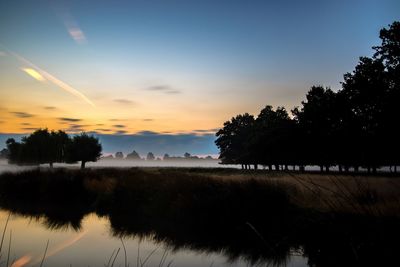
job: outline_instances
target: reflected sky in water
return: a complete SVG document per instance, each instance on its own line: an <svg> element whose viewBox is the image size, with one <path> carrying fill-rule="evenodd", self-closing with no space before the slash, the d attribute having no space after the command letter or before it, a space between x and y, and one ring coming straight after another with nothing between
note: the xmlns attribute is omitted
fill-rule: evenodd
<svg viewBox="0 0 400 267"><path fill-rule="evenodd" d="M100 218L96 215L90 214L83 219L81 229L77 231L68 227L56 230L47 229L42 219L34 219L12 214L9 222L3 246L3 260L7 250L10 230L12 230L12 237L10 258L15 262L29 260L28 264L19 266L28 266L39 265L44 253L47 240L50 241L44 266L103 266L107 264L113 251L120 249L114 266L124 266L124 256L122 244L119 238L112 235L108 218ZM152 242L151 238L142 239L130 237L123 240L127 250L128 263L132 266L136 266L139 245L139 256L142 262L154 251L144 266L158 266L165 252L167 256L164 266L172 261L171 266L193 267L198 266L248 266L247 262L240 260L231 263L222 254L198 252L185 249L173 251L165 245ZM293 255L286 266L291 267L308 266L305 258ZM3 230L8 216L8 211L0 211L0 229ZM18 266L14 262L14 267Z"/></svg>

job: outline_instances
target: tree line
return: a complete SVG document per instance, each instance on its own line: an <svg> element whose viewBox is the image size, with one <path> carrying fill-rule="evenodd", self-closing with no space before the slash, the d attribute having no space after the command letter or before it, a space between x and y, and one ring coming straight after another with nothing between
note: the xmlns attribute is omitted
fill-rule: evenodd
<svg viewBox="0 0 400 267"><path fill-rule="evenodd" d="M47 129L39 129L28 136L22 138L20 142L16 142L14 138L9 138L6 142L8 153L7 157L10 164L27 165L49 164L52 168L54 163L75 163L79 161L81 162L81 168L85 168L85 163L92 161L97 161L101 155L102 147L98 139L85 133L71 137L63 131L50 131Z"/></svg>
<svg viewBox="0 0 400 267"><path fill-rule="evenodd" d="M339 171L348 171L350 167L357 171L361 168L365 168L369 171L376 172L377 168L384 166L389 166L391 170L397 171L396 167L400 162L400 132L398 110L400 99L400 22L395 21L387 28L381 29L380 33L381 45L372 47L374 53L372 57L361 57L353 72L344 74L344 79L341 83L342 88L336 92L323 86L312 86L306 95L306 100L302 102L300 107L293 108L290 115L284 107L279 107L275 109L269 105L262 109L256 118L248 113L235 116L231 120L224 123L223 128L216 133L217 138L215 142L220 151L220 158L223 164L241 164L243 168L249 168L252 164L256 170L259 164L277 170L298 166L300 170L304 170L305 166L318 165L323 170L329 171L331 166L338 166Z"/></svg>
<svg viewBox="0 0 400 267"><path fill-rule="evenodd" d="M129 153L125 156L122 152L116 152L114 156L113 155L109 155L101 158L104 159L110 160L115 159L119 159L143 161L143 160L148 161L177 161L198 160L216 160L210 156L203 157L195 156L194 156L187 152L184 153L183 157L179 156L170 156L170 155L166 153L163 157L157 157L152 153L154 152L148 152L146 156L145 157L141 157L138 152L137 153L134 149L133 152ZM0 154L1 156L1 152L0 150Z"/></svg>

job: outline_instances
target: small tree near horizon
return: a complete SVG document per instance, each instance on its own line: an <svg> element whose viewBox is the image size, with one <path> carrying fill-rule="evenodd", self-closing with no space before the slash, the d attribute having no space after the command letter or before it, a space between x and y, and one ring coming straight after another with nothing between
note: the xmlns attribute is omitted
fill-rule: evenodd
<svg viewBox="0 0 400 267"><path fill-rule="evenodd" d="M134 150L132 151L134 152L127 154L126 159L135 160L141 160L141 158L139 154Z"/></svg>
<svg viewBox="0 0 400 267"><path fill-rule="evenodd" d="M123 153L121 152L116 152L115 154L115 158L118 159L123 159L124 157Z"/></svg>
<svg viewBox="0 0 400 267"><path fill-rule="evenodd" d="M81 169L84 169L86 162L95 162L99 159L101 155L102 147L98 139L93 136L90 136L83 132L82 134L74 136L68 148L68 162L74 162L81 161Z"/></svg>
<svg viewBox="0 0 400 267"><path fill-rule="evenodd" d="M152 161L155 160L155 157L153 153L151 152L150 151L147 155L146 160Z"/></svg>

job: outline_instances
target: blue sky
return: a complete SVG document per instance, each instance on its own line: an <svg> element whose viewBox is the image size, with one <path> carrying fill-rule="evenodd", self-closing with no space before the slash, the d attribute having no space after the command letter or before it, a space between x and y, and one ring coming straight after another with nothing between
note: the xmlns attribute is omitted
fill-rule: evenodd
<svg viewBox="0 0 400 267"><path fill-rule="evenodd" d="M289 109L300 104L309 88L315 84L328 86L338 90L344 73L352 71L360 56L372 56L372 46L379 44L379 30L400 18L400 2L391 0L375 1L185 1L56 1L50 0L16 1L0 1L0 111L0 133L24 133L31 129L42 127L54 129L96 131L102 134L134 134L145 131L176 135L199 134L198 129L208 133L236 114L247 112L255 114L267 104L284 106ZM59 118L74 118L75 124L67 124Z"/></svg>

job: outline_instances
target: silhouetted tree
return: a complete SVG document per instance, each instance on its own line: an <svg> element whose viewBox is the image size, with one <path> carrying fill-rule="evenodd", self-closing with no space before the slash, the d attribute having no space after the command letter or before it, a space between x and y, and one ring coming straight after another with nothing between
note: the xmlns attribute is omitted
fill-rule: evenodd
<svg viewBox="0 0 400 267"><path fill-rule="evenodd" d="M39 129L28 136L22 138L21 143L17 143L14 139L7 140L7 145L10 152L10 156L9 159L10 163L23 164L41 164L48 163L52 167L55 162L65 162L65 150L69 140L68 135L62 131L52 131L50 132L46 129Z"/></svg>
<svg viewBox="0 0 400 267"><path fill-rule="evenodd" d="M4 159L8 158L9 154L9 150L5 148L1 150L0 153L0 159Z"/></svg>
<svg viewBox="0 0 400 267"><path fill-rule="evenodd" d="M184 153L184 158L188 159L189 158L191 157L191 154L187 152Z"/></svg>
<svg viewBox="0 0 400 267"><path fill-rule="evenodd" d="M21 143L17 142L16 142L14 138L10 138L6 140L6 142L7 148L9 152L8 158L8 162L11 164L20 164L21 162L21 153L22 147Z"/></svg>
<svg viewBox="0 0 400 267"><path fill-rule="evenodd" d="M146 160L151 161L155 160L155 157L153 153L151 152L149 152L146 157Z"/></svg>
<svg viewBox="0 0 400 267"><path fill-rule="evenodd" d="M123 159L124 157L123 153L121 152L116 152L115 154L115 158L118 159Z"/></svg>
<svg viewBox="0 0 400 267"><path fill-rule="evenodd" d="M267 165L271 169L274 164L278 170L280 165L298 165L302 167L306 165L317 165L328 170L331 165L338 165L339 169L352 167L357 170L362 166L375 171L380 166L397 166L400 161L400 143L398 139L400 135L398 113L398 103L400 103L400 22L393 22L388 29L384 28L380 31L381 45L374 47L375 53L372 58L362 57L352 73L345 73L341 91L334 92L330 89L319 86L312 86L301 106L292 110L293 120L289 117L285 109L280 107L275 110L270 106L266 106L260 113L256 120L250 114L239 115L224 123L224 127L216 133L216 144L220 150L220 158L223 164L239 164L246 165L251 163Z"/></svg>
<svg viewBox="0 0 400 267"><path fill-rule="evenodd" d="M169 154L164 154L163 159L164 160L169 160L170 158Z"/></svg>
<svg viewBox="0 0 400 267"><path fill-rule="evenodd" d="M307 165L319 165L322 171L324 165L327 169L332 165L336 165L337 144L335 136L335 130L339 127L340 119L340 112L338 112L336 102L336 94L329 88L325 88L321 86L313 86L307 94L306 97L306 101L302 101L302 107L293 109L293 113L301 131L300 136L302 138L300 141L302 145L300 149L303 154L303 163Z"/></svg>
<svg viewBox="0 0 400 267"><path fill-rule="evenodd" d="M253 130L254 123L255 121L253 116L246 113L245 114L234 117L231 120L224 123L224 127L216 133L217 138L215 142L217 146L220 150L220 158L223 164L241 164L242 168L247 167L247 165L251 163L251 151L247 150L248 146L247 145L249 141L250 135Z"/></svg>
<svg viewBox="0 0 400 267"><path fill-rule="evenodd" d="M134 150L132 153L127 154L126 159L135 160L141 160L141 158L139 154Z"/></svg>
<svg viewBox="0 0 400 267"><path fill-rule="evenodd" d="M94 162L98 160L101 155L102 147L98 139L92 136L87 135L86 133L82 133L82 134L74 136L68 147L68 162L74 162L81 161L81 169L85 168L86 162Z"/></svg>
<svg viewBox="0 0 400 267"><path fill-rule="evenodd" d="M66 160L66 151L67 147L71 141L68 135L63 131L59 130L60 131L51 131L50 134L50 143L51 141L50 150L50 161L49 163L52 168L53 162L65 162Z"/></svg>
<svg viewBox="0 0 400 267"><path fill-rule="evenodd" d="M277 170L280 165L284 165L286 170L288 164L294 164L293 158L291 160L293 149L293 136L295 124L290 118L284 107L278 107L274 112L272 106L267 105L260 113L255 121L251 138L249 142L249 146L248 150L252 151L252 161L255 165L260 164L268 166L271 171L273 164Z"/></svg>

